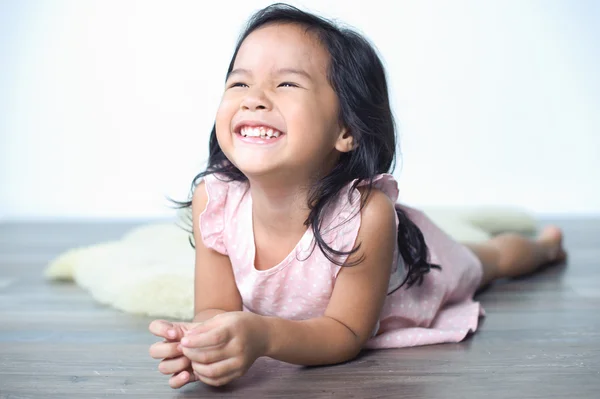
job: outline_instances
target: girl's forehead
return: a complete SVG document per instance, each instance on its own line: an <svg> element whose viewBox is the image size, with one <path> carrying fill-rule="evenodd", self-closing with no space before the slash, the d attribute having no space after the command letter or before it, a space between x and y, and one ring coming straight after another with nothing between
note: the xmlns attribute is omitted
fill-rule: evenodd
<svg viewBox="0 0 600 399"><path fill-rule="evenodd" d="M236 66L250 69L278 65L276 66L290 67L290 63L307 69L311 69L313 73L324 71L329 59L328 53L313 33L307 31L305 27L292 24L279 24L266 26L253 31L243 42L234 61Z"/></svg>

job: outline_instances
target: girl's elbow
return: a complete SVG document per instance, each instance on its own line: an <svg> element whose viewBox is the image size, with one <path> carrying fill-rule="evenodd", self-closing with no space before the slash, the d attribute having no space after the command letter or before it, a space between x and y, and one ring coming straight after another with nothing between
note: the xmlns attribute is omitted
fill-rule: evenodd
<svg viewBox="0 0 600 399"><path fill-rule="evenodd" d="M361 351L363 346L359 344L356 341L346 346L342 352L341 350L340 356L337 362L335 363L342 363L350 361L354 359L358 356Z"/></svg>
<svg viewBox="0 0 600 399"><path fill-rule="evenodd" d="M342 358L341 362L344 362L352 360L357 357L364 347L366 343L367 339L356 334L351 334L353 335L349 336L347 341L342 352Z"/></svg>

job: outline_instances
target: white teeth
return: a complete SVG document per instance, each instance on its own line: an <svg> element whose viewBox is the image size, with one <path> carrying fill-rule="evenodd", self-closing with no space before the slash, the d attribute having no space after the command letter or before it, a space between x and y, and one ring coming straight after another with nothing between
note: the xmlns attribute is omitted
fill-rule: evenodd
<svg viewBox="0 0 600 399"><path fill-rule="evenodd" d="M269 128L260 126L262 127L244 127L240 130L240 134L245 137L255 137L268 138L279 137L281 133L279 131Z"/></svg>

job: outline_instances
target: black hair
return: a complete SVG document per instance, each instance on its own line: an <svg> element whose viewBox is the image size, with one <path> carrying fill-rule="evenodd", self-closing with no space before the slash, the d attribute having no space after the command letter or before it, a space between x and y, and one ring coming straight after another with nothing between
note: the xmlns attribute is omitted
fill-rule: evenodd
<svg viewBox="0 0 600 399"><path fill-rule="evenodd" d="M393 170L395 164L396 142L394 119L390 108L387 84L384 67L374 47L361 35L351 29L337 26L331 21L286 4L277 3L260 10L251 17L239 38L227 72L231 72L238 52L245 38L255 30L270 24L294 24L302 27L314 35L329 53L328 79L339 100L339 116L341 124L347 127L356 144L352 151L341 154L338 161L329 174L321 178L310 191L308 201L310 211L305 225L313 230L316 243L327 259L339 265L338 256L349 255L357 251L361 244L348 252L337 251L326 243L321 235L320 228L327 205L336 199L342 189L357 178L354 188L361 182L366 182L366 190L360 205L361 210L373 186L373 179L376 175ZM424 276L433 268L441 270L441 266L428 263L429 252L421 231L408 217L403 210L395 207L399 219L398 234L398 248L408 270L403 283L409 287L416 283L421 284ZM226 158L217 141L215 124L213 125L209 142L209 158L206 170L195 176L192 183L192 191L204 176L217 173L229 181L247 181L247 177ZM184 202L173 201L181 208L191 208L191 199Z"/></svg>

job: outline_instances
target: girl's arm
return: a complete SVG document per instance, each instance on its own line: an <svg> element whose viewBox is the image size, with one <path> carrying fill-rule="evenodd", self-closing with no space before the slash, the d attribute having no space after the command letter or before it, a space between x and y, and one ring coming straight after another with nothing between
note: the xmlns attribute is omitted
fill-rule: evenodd
<svg viewBox="0 0 600 399"><path fill-rule="evenodd" d="M242 300L236 285L229 257L205 246L201 237L199 223L200 214L205 210L208 200L204 180L195 189L192 201L193 232L195 244L195 277L194 322L201 322L207 320L218 314L230 311L242 311Z"/></svg>
<svg viewBox="0 0 600 399"><path fill-rule="evenodd" d="M263 317L262 321L267 335L267 356L286 362L303 365L318 365L339 363L354 358L373 333L386 297L397 234L395 222L395 211L394 204L385 194L378 190L373 190L361 213L361 225L356 242L361 248L346 261L351 262L363 256L362 262L355 266L342 267L338 275L330 302L322 317L301 321L293 321L272 317Z"/></svg>

